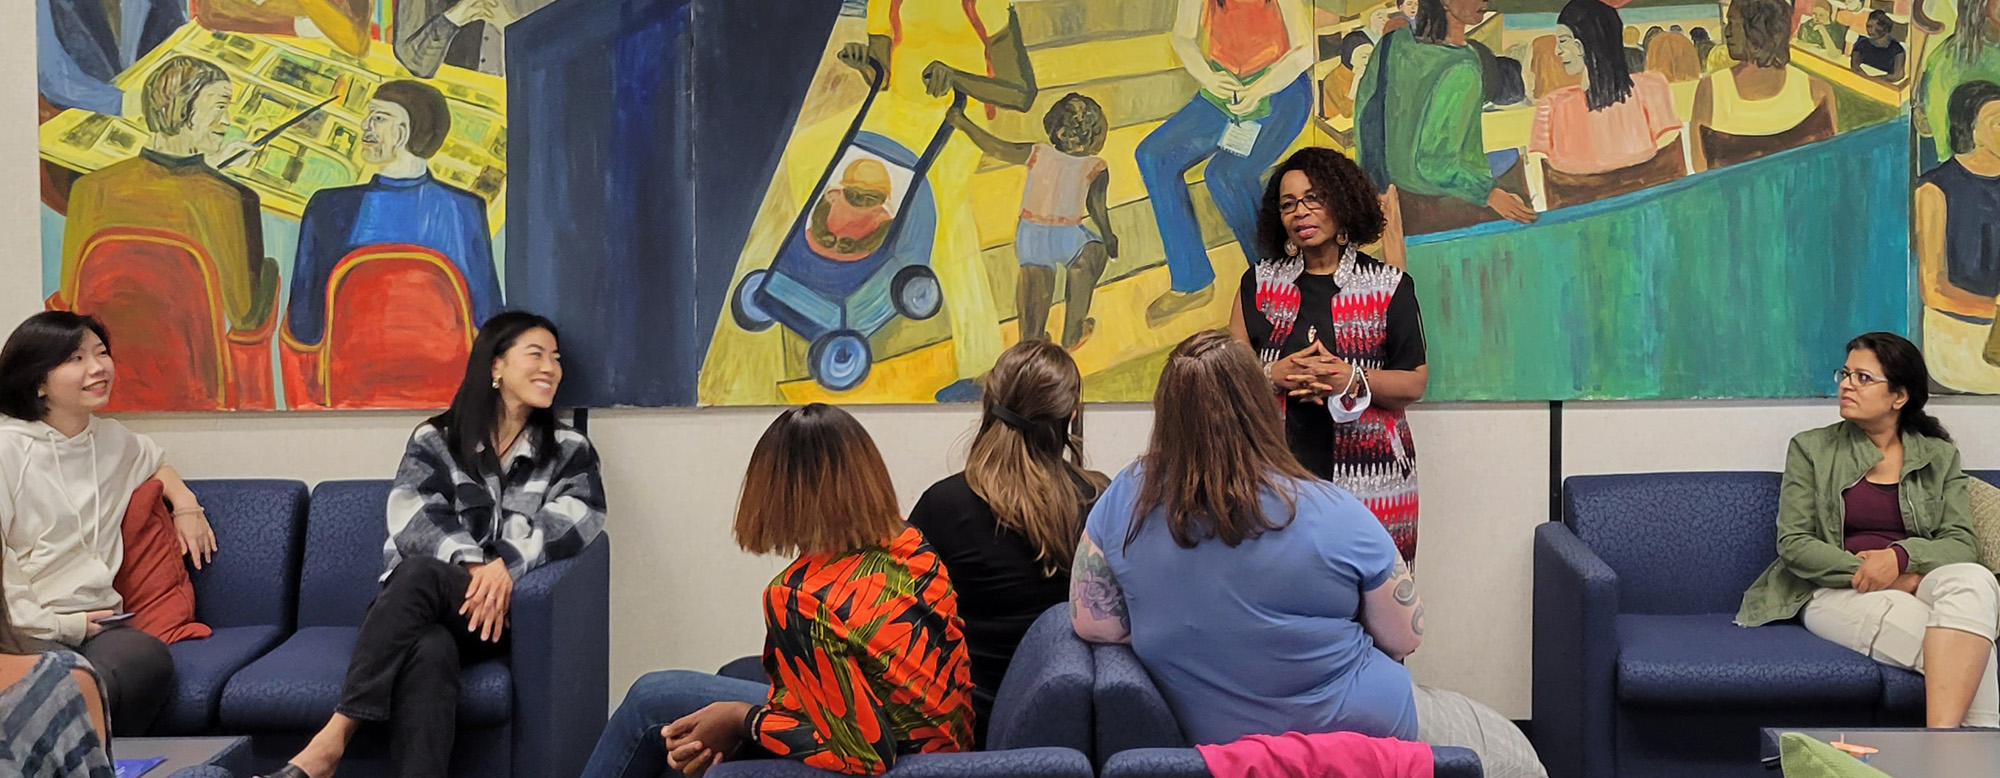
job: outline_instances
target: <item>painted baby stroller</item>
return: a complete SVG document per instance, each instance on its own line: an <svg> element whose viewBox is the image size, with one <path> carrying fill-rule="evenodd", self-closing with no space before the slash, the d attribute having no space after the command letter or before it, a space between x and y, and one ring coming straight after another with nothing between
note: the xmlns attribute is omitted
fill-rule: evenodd
<svg viewBox="0 0 2000 778"><path fill-rule="evenodd" d="M731 294L731 313L738 327L755 332L779 323L808 340L808 373L828 391L848 391L864 382L874 360L871 339L899 315L912 320L930 319L943 309L942 289L928 263L937 225L937 207L926 179L926 172L952 130L943 123L919 156L892 139L860 129L882 85L884 67L870 58L871 89L818 184L813 202L801 211L768 268L748 272Z"/></svg>

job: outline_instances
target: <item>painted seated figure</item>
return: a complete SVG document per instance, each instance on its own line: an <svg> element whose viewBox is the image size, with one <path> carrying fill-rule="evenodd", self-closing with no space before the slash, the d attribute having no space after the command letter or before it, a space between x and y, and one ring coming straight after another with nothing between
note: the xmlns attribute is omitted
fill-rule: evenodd
<svg viewBox="0 0 2000 778"><path fill-rule="evenodd" d="M1697 87L1691 124L1695 131L1692 158L1697 171L1751 159L1831 136L1837 124L1832 89L1823 81L1790 64L1791 5L1783 0L1741 0L1728 7L1725 41L1734 66L1708 74Z"/></svg>
<svg viewBox="0 0 2000 778"><path fill-rule="evenodd" d="M493 257L485 202L475 194L439 181L429 173L427 160L443 146L451 127L449 108L441 92L427 84L406 80L383 83L370 100L361 140L361 158L381 171L366 183L321 190L308 202L303 214L286 318L285 346L288 395L304 379L306 398L291 397L291 405L309 407L323 400L327 386L315 386L315 375L341 369L337 363L352 361L362 365L403 360L407 354L344 348L322 356L331 317L343 305L332 298L343 291L336 278L355 255L387 252L436 257L444 273L425 276L462 278L455 293L469 311L465 321L482 322L500 309L502 298ZM413 317L428 320L432 313L384 304L379 309L383 328L408 325ZM454 327L437 331L438 348L462 354L468 334ZM449 371L430 387L402 387L400 391L432 389L438 398L447 400L455 379ZM319 358L332 365L327 372L307 367Z"/></svg>
<svg viewBox="0 0 2000 778"><path fill-rule="evenodd" d="M886 205L891 195L893 187L885 165L875 159L861 158L847 165L839 185L827 189L814 209L808 229L811 249L820 256L840 262L851 262L865 258L882 245L895 218Z"/></svg>
<svg viewBox="0 0 2000 778"><path fill-rule="evenodd" d="M129 388L118 407L152 410L205 410L271 407L269 346L279 275L275 262L264 255L260 198L252 189L222 174L214 165L248 145L228 140L233 85L227 73L213 63L178 55L162 63L146 80L141 94L144 119L152 135L137 156L79 177L72 188L63 235L60 290L50 306L99 315L108 325L133 334L153 331L163 319L203 323L205 332L190 342L210 342L232 353L213 357L220 365L192 394L156 392L148 371L141 355L155 350L133 348L134 359L119 364ZM106 295L132 298L106 286L126 286L134 274L173 281L176 289L201 290L200 294L154 301L150 314L128 306L106 304ZM143 268L132 257L148 258Z"/></svg>

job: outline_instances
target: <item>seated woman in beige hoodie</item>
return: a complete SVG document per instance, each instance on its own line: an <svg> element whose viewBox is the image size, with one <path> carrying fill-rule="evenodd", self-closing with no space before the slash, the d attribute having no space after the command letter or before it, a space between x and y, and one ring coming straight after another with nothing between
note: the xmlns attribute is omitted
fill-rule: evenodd
<svg viewBox="0 0 2000 778"><path fill-rule="evenodd" d="M198 567L212 557L216 543L199 503L156 444L113 420L93 416L109 401L114 372L107 333L96 319L65 312L43 312L27 319L0 348L0 560L6 605L15 626L39 650L71 649L82 654L103 677L111 702L111 725L124 736L144 734L172 691L173 664L163 643L138 629L118 626L122 603L112 584L123 557L121 525L134 489L152 478L162 481L181 542Z"/></svg>

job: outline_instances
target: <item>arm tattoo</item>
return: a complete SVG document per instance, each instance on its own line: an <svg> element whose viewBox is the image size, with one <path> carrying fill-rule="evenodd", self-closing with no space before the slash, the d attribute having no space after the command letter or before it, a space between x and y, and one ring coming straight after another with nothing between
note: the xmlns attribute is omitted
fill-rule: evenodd
<svg viewBox="0 0 2000 778"><path fill-rule="evenodd" d="M1079 605L1090 612L1092 617L1099 620L1115 619L1123 626L1129 627L1129 615L1123 595L1102 552L1092 545L1085 548L1075 561L1072 579L1072 611Z"/></svg>
<svg viewBox="0 0 2000 778"><path fill-rule="evenodd" d="M1419 603L1413 613L1411 627L1414 634L1421 637L1424 633L1425 619L1425 612L1423 604Z"/></svg>
<svg viewBox="0 0 2000 778"><path fill-rule="evenodd" d="M1396 561L1392 574L1395 585L1392 593L1395 601L1400 605L1407 607L1417 603L1416 585L1403 560L1399 557Z"/></svg>

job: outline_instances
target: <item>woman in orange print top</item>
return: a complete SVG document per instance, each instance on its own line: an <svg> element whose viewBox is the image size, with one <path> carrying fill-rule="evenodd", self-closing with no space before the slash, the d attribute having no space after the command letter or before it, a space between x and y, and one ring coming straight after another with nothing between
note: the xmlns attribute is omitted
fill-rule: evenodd
<svg viewBox="0 0 2000 778"><path fill-rule="evenodd" d="M816 403L786 411L769 427L752 453L734 526L737 543L747 551L798 556L765 590L763 600L767 634L764 662L771 685L686 671L653 672L636 681L609 722L583 775L589 778L659 775L669 769L697 777L720 761L776 757L850 775L880 775L901 755L972 750L973 738L970 668L957 601L944 566L918 531L904 524L882 457L861 425L839 408Z"/></svg>

